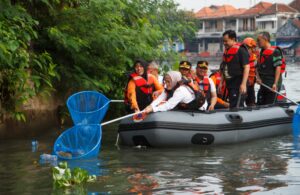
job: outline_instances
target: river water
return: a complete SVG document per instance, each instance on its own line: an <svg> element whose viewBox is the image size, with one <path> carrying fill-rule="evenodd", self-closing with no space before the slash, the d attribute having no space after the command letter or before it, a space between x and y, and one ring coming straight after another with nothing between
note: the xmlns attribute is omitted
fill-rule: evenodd
<svg viewBox="0 0 300 195"><path fill-rule="evenodd" d="M32 138L0 141L0 194L60 194L64 193L73 194L277 194L300 195L300 151L296 149L292 135L277 137L237 144L211 147L169 148L140 148L124 147L116 148L115 144L117 132L117 124L103 128L103 137L101 151L97 159L93 159L82 161L76 161L69 163L74 167L79 166L86 169L92 173L98 175L96 182L84 186L80 186L65 190L53 188L51 165L39 163L39 155L43 153L51 153L54 141L62 130L54 128L38 138L39 146L37 151L32 152L31 143ZM297 85L300 81L300 65L288 66L288 76L285 81L288 96L295 100L300 100L300 89Z"/></svg>

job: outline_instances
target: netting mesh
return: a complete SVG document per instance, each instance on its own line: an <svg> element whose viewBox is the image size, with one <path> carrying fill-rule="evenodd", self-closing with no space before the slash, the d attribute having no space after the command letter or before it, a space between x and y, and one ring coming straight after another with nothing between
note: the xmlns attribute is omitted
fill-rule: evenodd
<svg viewBox="0 0 300 195"><path fill-rule="evenodd" d="M294 113L293 122L293 133L294 137L299 137L300 131L300 106L298 106L298 107L295 114Z"/></svg>
<svg viewBox="0 0 300 195"><path fill-rule="evenodd" d="M54 145L54 152L59 158L66 159L74 159L94 157L98 155L100 149L101 143L101 135L102 137L101 125L97 124L93 124L89 125L77 125L67 130L60 135L56 141Z"/></svg>
<svg viewBox="0 0 300 195"><path fill-rule="evenodd" d="M71 115L71 117L75 125L80 124L99 124L103 119L109 106L110 101L107 97L102 94L95 91L84 91L75 94L69 97L67 101L67 106Z"/></svg>
<svg viewBox="0 0 300 195"><path fill-rule="evenodd" d="M60 135L56 141L54 145L54 152L59 158L64 159L78 159L94 157L98 155L100 148L102 131L100 123L103 119L106 113L109 106L110 100L102 94L95 91L84 91L75 94L69 97L67 101L67 106L68 108L75 126L67 130Z"/></svg>
<svg viewBox="0 0 300 195"><path fill-rule="evenodd" d="M295 114L294 113L293 122L293 134L294 146L294 150L292 152L293 157L300 158L300 106L298 106L298 107Z"/></svg>

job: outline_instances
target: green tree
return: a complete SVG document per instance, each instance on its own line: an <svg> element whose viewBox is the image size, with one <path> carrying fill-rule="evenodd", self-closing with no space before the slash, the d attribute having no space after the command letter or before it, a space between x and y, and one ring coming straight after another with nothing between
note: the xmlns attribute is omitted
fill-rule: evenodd
<svg viewBox="0 0 300 195"><path fill-rule="evenodd" d="M148 60L154 60L167 61L178 60L178 55L174 52L164 52L162 48L165 41L172 45L174 41L182 41L184 37L192 36L195 30L194 20L191 13L180 10L173 0L17 0L5 1L4 8L1 12L1 30L0 34L1 38L0 52L1 74L8 74L4 77L14 83L0 86L11 86L9 93L5 91L1 94L13 94L6 98L15 101L21 96L27 99L42 91L47 91L55 89L63 95L79 90L90 89L99 90L111 98L122 98L122 90L127 79L126 72L130 71L134 59L141 58ZM9 58L4 55L18 55L18 58ZM7 110L17 110L8 107L14 103L7 103ZM14 82L23 83L22 91L18 91L20 84ZM12 73L5 73L7 65ZM21 77L17 76L21 81L12 78L22 73ZM8 33L13 33L7 38L3 38ZM16 62L5 62L9 59L13 59ZM14 96L17 92L20 96ZM20 104L24 103L23 99Z"/></svg>
<svg viewBox="0 0 300 195"><path fill-rule="evenodd" d="M55 67L56 65L52 62L52 58L46 51L40 52L33 52L32 47L32 40L39 38L34 28L38 23L38 21L34 20L26 11L23 7L16 5L17 6L12 6L9 1L1 1L0 6L0 85L0 108L0 114L6 112L12 115L19 120L25 120L25 118L21 111L23 104L31 98L39 93L48 93L53 89L52 82L52 78L57 78Z"/></svg>

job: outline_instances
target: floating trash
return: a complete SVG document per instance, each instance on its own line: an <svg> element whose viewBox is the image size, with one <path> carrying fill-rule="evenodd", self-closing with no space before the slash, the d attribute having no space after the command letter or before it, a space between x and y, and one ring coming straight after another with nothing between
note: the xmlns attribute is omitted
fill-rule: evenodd
<svg viewBox="0 0 300 195"><path fill-rule="evenodd" d="M56 166L58 161L58 157L56 155L46 154L45 153L40 155L40 159L39 163L42 164L48 164L48 163L52 165L52 166Z"/></svg>
<svg viewBox="0 0 300 195"><path fill-rule="evenodd" d="M36 140L32 140L32 152L36 152L38 148L38 141Z"/></svg>

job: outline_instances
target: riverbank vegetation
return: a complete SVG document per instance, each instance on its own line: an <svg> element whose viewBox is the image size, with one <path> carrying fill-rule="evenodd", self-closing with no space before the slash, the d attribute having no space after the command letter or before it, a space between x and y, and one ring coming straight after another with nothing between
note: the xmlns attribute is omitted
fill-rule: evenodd
<svg viewBox="0 0 300 195"><path fill-rule="evenodd" d="M175 58L178 54L171 51L163 52L163 45L167 43L172 46L175 41L181 40L194 34L195 27L192 13L180 10L172 0L2 0L0 4L0 88L1 114L9 113L19 120L25 120L21 107L32 97L57 93L64 96L68 95L75 91L87 89L100 91L110 98L121 98L126 79L126 73L130 68L135 58L142 58L149 60L155 60L164 61Z"/></svg>

